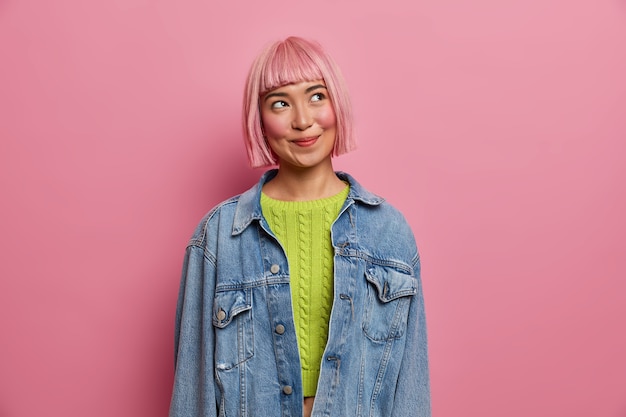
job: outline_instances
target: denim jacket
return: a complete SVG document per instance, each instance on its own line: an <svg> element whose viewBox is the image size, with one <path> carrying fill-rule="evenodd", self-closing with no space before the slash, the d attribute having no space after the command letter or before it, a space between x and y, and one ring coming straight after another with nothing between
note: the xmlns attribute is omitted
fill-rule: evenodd
<svg viewBox="0 0 626 417"><path fill-rule="evenodd" d="M218 205L207 214L195 231L186 250L176 316L175 341L175 377L169 417L245 417L301 417L303 404L300 360L292 312L288 262L285 252L271 231L261 212L260 197L262 185L276 174L275 170L265 173L258 184L249 190ZM420 262L413 235L404 217L381 198L367 191L346 173L336 173L341 179L350 183L350 192L330 232L334 253L334 296L329 325L329 336L323 357L312 417L425 417L430 416L430 395L425 316L420 275Z"/></svg>

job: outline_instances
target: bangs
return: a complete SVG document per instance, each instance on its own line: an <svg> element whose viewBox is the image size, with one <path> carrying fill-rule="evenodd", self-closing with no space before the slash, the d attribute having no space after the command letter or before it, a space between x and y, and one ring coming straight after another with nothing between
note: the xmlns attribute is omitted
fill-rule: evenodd
<svg viewBox="0 0 626 417"><path fill-rule="evenodd" d="M320 67L310 55L299 45L294 42L285 42L268 51L264 67L261 70L260 88L259 92L261 96L270 91L288 84L298 83L304 81L324 80Z"/></svg>

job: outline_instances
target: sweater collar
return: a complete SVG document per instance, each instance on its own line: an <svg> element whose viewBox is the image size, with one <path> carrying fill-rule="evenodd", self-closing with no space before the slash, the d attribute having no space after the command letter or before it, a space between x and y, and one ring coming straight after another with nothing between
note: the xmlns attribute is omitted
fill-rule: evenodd
<svg viewBox="0 0 626 417"><path fill-rule="evenodd" d="M242 233L254 220L262 220L262 212L260 202L261 191L264 184L276 176L278 169L273 169L264 173L257 184L239 196L234 218L232 234L235 235ZM357 201L370 206L375 206L382 203L384 199L370 192L360 185L353 177L346 173L340 171L335 174L342 180L348 182L350 186L350 190L344 205L349 205Z"/></svg>

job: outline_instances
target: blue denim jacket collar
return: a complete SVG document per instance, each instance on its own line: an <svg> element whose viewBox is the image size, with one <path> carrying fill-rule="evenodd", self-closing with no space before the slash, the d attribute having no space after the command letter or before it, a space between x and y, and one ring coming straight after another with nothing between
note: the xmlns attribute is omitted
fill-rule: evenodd
<svg viewBox="0 0 626 417"><path fill-rule="evenodd" d="M260 196L263 185L274 177L275 177L278 171L277 169L272 169L264 173L257 185L240 195L239 200L234 218L232 235L236 235L241 233L255 220L260 220L262 217L262 212L260 204ZM351 176L344 172L336 172L337 176L344 181L347 181L350 185L350 190L345 205L350 204L354 201L359 201L365 204L374 206L382 203L384 199L370 192L364 188Z"/></svg>

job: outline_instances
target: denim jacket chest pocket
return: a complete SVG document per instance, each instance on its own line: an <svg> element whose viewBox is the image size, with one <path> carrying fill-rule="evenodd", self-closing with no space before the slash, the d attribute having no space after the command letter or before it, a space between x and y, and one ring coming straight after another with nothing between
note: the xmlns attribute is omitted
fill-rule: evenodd
<svg viewBox="0 0 626 417"><path fill-rule="evenodd" d="M409 274L391 267L376 265L368 265L365 272L365 277L368 283L363 328L365 335L374 342L382 342L403 337L406 330L410 303L412 298L418 291L418 280Z"/></svg>
<svg viewBox="0 0 626 417"><path fill-rule="evenodd" d="M215 331L215 362L218 370L229 370L250 359L254 353L254 338L252 314L252 298L250 289L231 289L217 292L214 299L212 315L212 320Z"/></svg>

